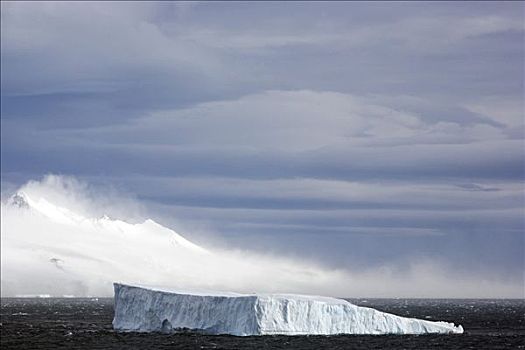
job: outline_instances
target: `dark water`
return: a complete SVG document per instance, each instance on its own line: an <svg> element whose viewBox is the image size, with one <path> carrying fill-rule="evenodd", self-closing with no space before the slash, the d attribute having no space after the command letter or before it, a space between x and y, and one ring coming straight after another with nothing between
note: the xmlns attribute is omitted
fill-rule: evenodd
<svg viewBox="0 0 525 350"><path fill-rule="evenodd" d="M382 349L525 349L525 300L445 300L423 299L349 299L353 303L408 317L414 317L431 320L441 320L463 324L466 332L461 335L437 335L403 336L388 335L376 336L351 335L333 336L266 336L250 337L216 336L188 333L167 335L161 334L117 333L112 330L113 299L24 299L6 298L1 301L0 349L182 349Z"/></svg>

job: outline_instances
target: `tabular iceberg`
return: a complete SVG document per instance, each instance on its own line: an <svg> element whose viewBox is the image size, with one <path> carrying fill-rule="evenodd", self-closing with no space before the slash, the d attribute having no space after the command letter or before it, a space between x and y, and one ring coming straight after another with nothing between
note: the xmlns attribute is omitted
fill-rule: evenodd
<svg viewBox="0 0 525 350"><path fill-rule="evenodd" d="M240 336L278 334L294 335L315 334L323 335L338 334L413 334L436 333L463 333L463 328L447 322L434 322L410 318L406 318L382 312L369 308L356 306L345 300L326 297L284 294L252 294L184 292L134 286L115 283L115 314L112 326L119 331L160 332L170 332L177 329L187 329L198 330L213 334L230 334Z"/></svg>

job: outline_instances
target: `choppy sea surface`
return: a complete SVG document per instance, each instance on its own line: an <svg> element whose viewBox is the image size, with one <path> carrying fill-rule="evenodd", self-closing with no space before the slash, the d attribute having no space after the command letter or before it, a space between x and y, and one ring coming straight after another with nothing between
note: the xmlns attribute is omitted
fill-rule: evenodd
<svg viewBox="0 0 525 350"><path fill-rule="evenodd" d="M0 349L270 349L525 349L525 300L393 299L347 299L358 305L372 307L379 310L403 316L432 320L441 320L463 325L466 333L458 335L427 335L413 336L385 335L375 336L353 335L323 336L259 336L245 337L204 335L195 333L159 334L129 333L118 333L113 331L111 322L113 317L113 298L2 298L1 303L0 328Z"/></svg>

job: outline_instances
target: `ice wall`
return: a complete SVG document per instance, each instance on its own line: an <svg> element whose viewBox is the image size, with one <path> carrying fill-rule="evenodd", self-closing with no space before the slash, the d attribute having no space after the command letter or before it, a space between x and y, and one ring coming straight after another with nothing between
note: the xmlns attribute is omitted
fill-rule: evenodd
<svg viewBox="0 0 525 350"><path fill-rule="evenodd" d="M437 333L463 333L463 328L447 322L435 322L401 317L364 307L359 307L341 299L324 297L284 294L253 294L185 292L115 284L115 314L113 325L115 329L121 331L166 332L183 328L203 331L214 334L229 334L241 336L252 335L279 334L297 335L306 334L414 334Z"/></svg>

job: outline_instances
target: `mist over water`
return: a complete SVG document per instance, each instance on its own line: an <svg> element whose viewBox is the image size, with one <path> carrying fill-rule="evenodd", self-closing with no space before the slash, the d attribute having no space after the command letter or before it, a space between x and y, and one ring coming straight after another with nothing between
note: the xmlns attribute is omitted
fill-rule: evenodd
<svg viewBox="0 0 525 350"><path fill-rule="evenodd" d="M445 268L431 261L414 261L409 269L402 272L393 265L375 269L355 270L350 266L337 269L329 268L305 259L298 261L285 256L277 256L254 251L227 250L210 245L198 246L173 230L143 216L144 207L139 203L115 192L97 189L74 178L50 175L39 181L31 181L9 195L4 194L2 203L1 252L2 258L1 283L3 296L112 296L112 282L163 286L180 289L214 289L244 292L285 292L350 297L522 297L523 289L519 282L510 283L479 276L465 276Z"/></svg>

